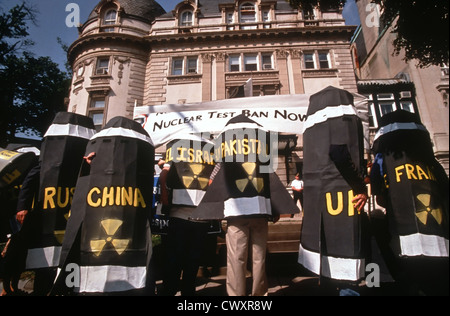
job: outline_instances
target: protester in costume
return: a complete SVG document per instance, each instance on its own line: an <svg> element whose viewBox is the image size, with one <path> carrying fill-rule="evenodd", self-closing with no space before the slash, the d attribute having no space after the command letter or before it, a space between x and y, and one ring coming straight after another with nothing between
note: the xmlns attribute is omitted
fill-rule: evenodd
<svg viewBox="0 0 450 316"><path fill-rule="evenodd" d="M35 271L34 288L33 295L48 295L54 280L61 250L61 246L65 231L79 169L83 160L83 156L88 140L95 132L93 121L88 117L73 113L65 112L58 112L44 136L39 159L39 165L31 170L24 181L19 197L17 218L24 223L22 230L26 236L28 247L26 269Z"/></svg>
<svg viewBox="0 0 450 316"><path fill-rule="evenodd" d="M146 277L152 252L150 222L152 203L154 167L154 148L148 134L138 123L123 117L115 117L109 121L103 129L90 139L86 149L86 162L82 165L74 194L71 213L67 226L67 230L62 249L60 264L60 272L52 294L70 294L75 293L88 295L127 294L145 294ZM79 267L79 284L67 282L70 278L70 270Z"/></svg>
<svg viewBox="0 0 450 316"><path fill-rule="evenodd" d="M448 243L449 231L449 182L448 177L441 165L435 160L429 133L420 121L418 115L403 110L399 110L383 116L380 121L380 127L375 137L373 151L376 156L371 172L372 193L376 195L378 204L386 208L387 222L389 229L383 236L378 235L378 240L387 240L388 245L380 245L382 249L389 248L384 254L392 275L402 288L405 294L420 295L448 295L449 285L448 279L449 263Z"/></svg>
<svg viewBox="0 0 450 316"><path fill-rule="evenodd" d="M18 195L22 184L26 175L32 167L38 163L38 159L29 146L17 144L9 144L6 149L0 148L0 202L1 206L0 215L0 242L5 244L1 252L2 275L0 277L3 282L3 291L0 295L18 296L28 294L21 290L18 285L20 277L25 268L25 263L27 251L24 235L21 231L22 221L20 224L16 219L16 208L18 201Z"/></svg>
<svg viewBox="0 0 450 316"><path fill-rule="evenodd" d="M163 295L174 295L180 290L182 296L193 296L195 292L195 283L199 267L204 253L207 236L210 225L208 221L191 220L193 212L202 199L207 189L210 175L214 167L214 162L212 150L214 145L210 141L194 135L186 135L185 138L171 141L167 146L166 156L167 162L171 164L169 171L166 175L166 186L170 191L168 212L169 220L168 232L166 242L166 263L164 268ZM181 287L179 285L181 276Z"/></svg>
<svg viewBox="0 0 450 316"><path fill-rule="evenodd" d="M353 104L353 95L344 90L338 89L331 86L311 96L303 138L304 142L304 163L303 167L304 193L304 211L298 262L309 270L334 283L343 282L343 287L350 287L362 279L365 273L365 242L364 237L365 231L363 224L365 215L363 209L367 198L366 187L364 181L364 158L363 129L361 121Z"/></svg>
<svg viewBox="0 0 450 316"><path fill-rule="evenodd" d="M232 296L247 296L246 279L248 252L251 251L253 284L250 294L257 296L267 295L268 287L265 266L269 220L278 220L280 214L292 214L300 212L292 198L274 172L270 165L273 159L270 143L270 135L259 124L243 115L239 115L228 122L225 128L216 140L215 155L220 167L202 201L193 214L193 218L210 219L226 219L227 223L226 241L227 245L227 293Z"/></svg>

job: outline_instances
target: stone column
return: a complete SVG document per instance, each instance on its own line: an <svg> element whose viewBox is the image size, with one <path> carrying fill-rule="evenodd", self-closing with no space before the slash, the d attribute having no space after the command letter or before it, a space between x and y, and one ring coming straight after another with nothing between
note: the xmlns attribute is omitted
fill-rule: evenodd
<svg viewBox="0 0 450 316"><path fill-rule="evenodd" d="M281 95L285 95L290 93L289 84L288 69L287 60L288 52L285 50L277 50L276 53L279 72L279 78L281 85L280 89L281 87L280 93Z"/></svg>
<svg viewBox="0 0 450 316"><path fill-rule="evenodd" d="M212 61L213 55L211 54L206 53L201 55L202 59L202 101L211 101L212 97Z"/></svg>

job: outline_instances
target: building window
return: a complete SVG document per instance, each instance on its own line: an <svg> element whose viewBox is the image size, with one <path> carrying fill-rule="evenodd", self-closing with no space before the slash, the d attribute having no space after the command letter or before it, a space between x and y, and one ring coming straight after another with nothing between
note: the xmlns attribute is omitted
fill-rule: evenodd
<svg viewBox="0 0 450 316"><path fill-rule="evenodd" d="M246 2L241 5L240 10L240 23L252 23L256 22L256 15L255 4L250 2ZM246 29L244 25L243 29Z"/></svg>
<svg viewBox="0 0 450 316"><path fill-rule="evenodd" d="M320 69L328 69L330 68L329 57L329 53L327 52L318 52L319 62Z"/></svg>
<svg viewBox="0 0 450 316"><path fill-rule="evenodd" d="M387 114L395 111L402 110L407 111L412 113L416 113L416 107L413 94L411 91L396 91L394 92L385 92L369 94L368 97L370 113L370 126L373 127L378 128L378 122L380 118Z"/></svg>
<svg viewBox="0 0 450 316"><path fill-rule="evenodd" d="M328 51L315 51L313 52L306 52L303 54L304 68L307 69L330 69L331 67L330 55Z"/></svg>
<svg viewBox="0 0 450 316"><path fill-rule="evenodd" d="M107 10L104 16L103 25L112 25L116 24L117 16L117 11L114 9L110 9L108 10ZM106 27L101 29L103 30L101 31L108 32L114 32L114 27Z"/></svg>
<svg viewBox="0 0 450 316"><path fill-rule="evenodd" d="M390 93L385 93L381 94L378 94L377 97L379 103L379 107L381 112L381 116L393 112L395 109L395 102L394 95Z"/></svg>
<svg viewBox="0 0 450 316"><path fill-rule="evenodd" d="M186 11L184 11L180 14L180 18L179 25L182 27L191 27L193 24L193 12L190 10Z"/></svg>
<svg viewBox="0 0 450 316"><path fill-rule="evenodd" d="M270 24L267 23L270 22L270 11L266 10L262 12L262 21L267 24L264 24L264 28L270 28Z"/></svg>
<svg viewBox="0 0 450 316"><path fill-rule="evenodd" d="M106 97L104 96L93 96L90 101L90 102L88 110L88 116L93 120L95 128L97 132L100 131L103 126L104 122L104 114L106 106Z"/></svg>
<svg viewBox="0 0 450 316"><path fill-rule="evenodd" d="M244 59L245 71L257 71L258 69L258 57L255 53L255 55L244 55Z"/></svg>
<svg viewBox="0 0 450 316"><path fill-rule="evenodd" d="M183 73L183 58L174 58L172 64L172 75L182 75Z"/></svg>
<svg viewBox="0 0 450 316"><path fill-rule="evenodd" d="M234 55L229 57L229 66L230 72L239 72L240 70L240 55Z"/></svg>
<svg viewBox="0 0 450 316"><path fill-rule="evenodd" d="M304 63L305 69L316 69L314 54L315 53L305 53L304 56Z"/></svg>
<svg viewBox="0 0 450 316"><path fill-rule="evenodd" d="M107 58L99 58L97 61L95 73L97 75L107 75L109 72L109 67L110 59L109 57Z"/></svg>
<svg viewBox="0 0 450 316"><path fill-rule="evenodd" d="M196 74L198 73L197 68L197 64L198 58L196 57L188 57L187 60L187 73L190 74Z"/></svg>
<svg viewBox="0 0 450 316"><path fill-rule="evenodd" d="M198 57L196 56L191 56L189 57L183 57L173 58L172 61L172 67L171 74L174 75L198 74Z"/></svg>
<svg viewBox="0 0 450 316"><path fill-rule="evenodd" d="M263 54L262 57L262 69L265 70L273 70L272 54Z"/></svg>
<svg viewBox="0 0 450 316"><path fill-rule="evenodd" d="M234 24L234 12L229 12L227 13L226 14L227 23L228 27L227 25L227 30L234 30L234 26L231 24Z"/></svg>
<svg viewBox="0 0 450 316"><path fill-rule="evenodd" d="M272 70L274 69L273 62L273 53L268 53L252 54L248 54L232 55L229 56L229 72L249 71ZM244 63L241 66L241 61Z"/></svg>

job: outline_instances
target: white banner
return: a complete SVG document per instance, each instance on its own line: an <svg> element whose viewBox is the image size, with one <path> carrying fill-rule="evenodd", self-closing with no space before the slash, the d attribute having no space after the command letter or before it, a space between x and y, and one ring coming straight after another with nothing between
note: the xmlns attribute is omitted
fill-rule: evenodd
<svg viewBox="0 0 450 316"><path fill-rule="evenodd" d="M303 132L310 95L304 94L296 95L280 95L230 99L188 104L178 104L154 106L145 106L135 107L134 118L142 124L150 136L156 148L171 140L184 137L190 133L210 133L216 136L222 131L229 120L237 115L244 114L262 126L264 130L275 132L301 135ZM368 114L367 101L363 96L354 94L356 107L359 115L366 125L365 130L366 146L368 146Z"/></svg>
<svg viewBox="0 0 450 316"><path fill-rule="evenodd" d="M229 99L191 104L177 105L146 106L136 107L134 113L134 119L140 121L150 136L156 148L169 141L190 133L205 133L218 134L222 131L229 120L237 115L244 114L262 126L265 130L282 133L303 134L303 128L309 103L309 95L282 95L258 97Z"/></svg>

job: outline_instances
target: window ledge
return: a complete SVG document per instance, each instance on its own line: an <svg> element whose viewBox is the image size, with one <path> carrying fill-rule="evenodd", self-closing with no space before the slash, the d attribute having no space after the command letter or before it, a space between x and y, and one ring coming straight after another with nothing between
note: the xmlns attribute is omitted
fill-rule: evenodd
<svg viewBox="0 0 450 316"><path fill-rule="evenodd" d="M168 83L169 85L180 84L199 83L201 82L202 74L187 74L185 75L171 75L167 76Z"/></svg>
<svg viewBox="0 0 450 316"><path fill-rule="evenodd" d="M328 69L302 69L303 77L307 78L324 77L336 77L338 73L338 69L334 68L330 68Z"/></svg>

